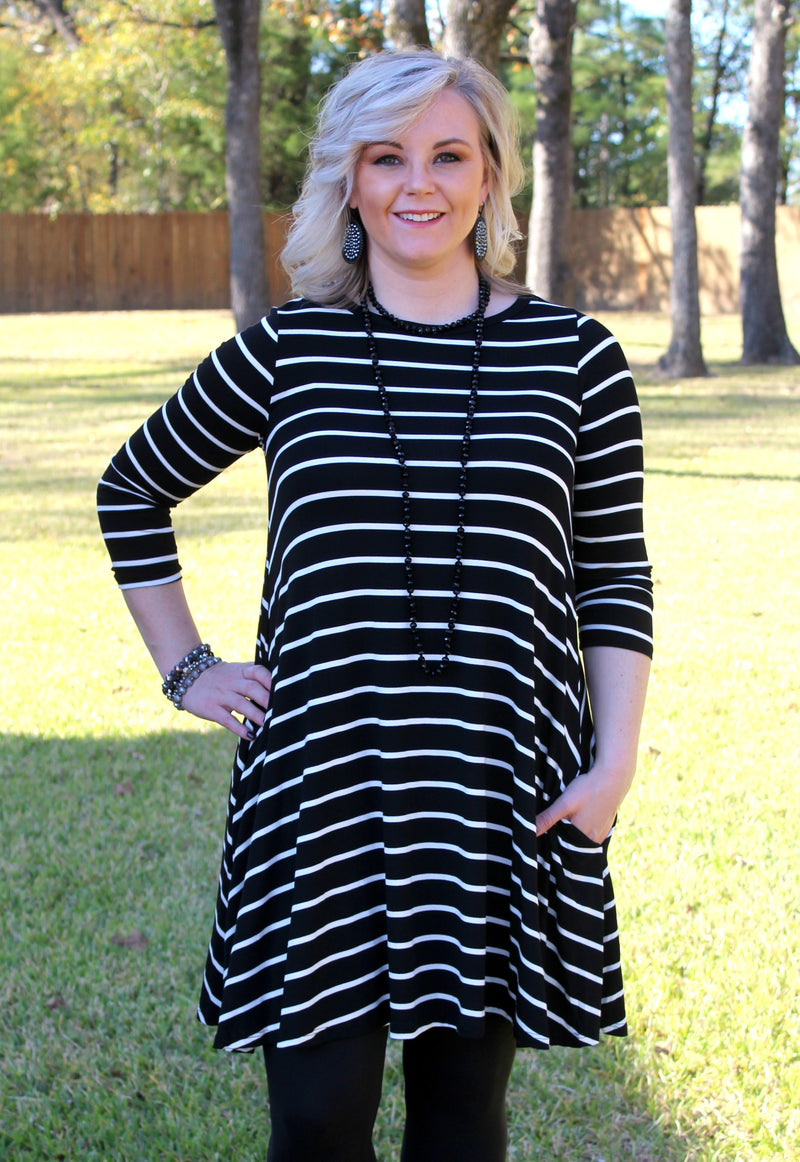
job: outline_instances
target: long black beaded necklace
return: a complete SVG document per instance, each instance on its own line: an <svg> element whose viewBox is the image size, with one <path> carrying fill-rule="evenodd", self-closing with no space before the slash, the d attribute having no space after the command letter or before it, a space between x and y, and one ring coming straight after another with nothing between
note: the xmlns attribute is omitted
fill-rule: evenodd
<svg viewBox="0 0 800 1162"><path fill-rule="evenodd" d="M370 285L367 293L370 301L381 315L409 333L422 336L436 336L471 322L475 321L475 340L465 426L461 442L455 557L452 597L444 640L444 653L437 663L425 657L418 626L412 551L411 503L409 487L409 474L405 451L397 433L381 372L366 295L360 302L374 375L389 436L401 471L404 541L404 564L409 606L409 623L420 666L425 674L434 677L442 673L449 663L460 602L466 505L467 475L473 421L477 404L480 354L483 338L484 319L491 292L490 284L480 277L477 309L469 315L450 323L439 325L420 324L396 318L378 302Z"/></svg>

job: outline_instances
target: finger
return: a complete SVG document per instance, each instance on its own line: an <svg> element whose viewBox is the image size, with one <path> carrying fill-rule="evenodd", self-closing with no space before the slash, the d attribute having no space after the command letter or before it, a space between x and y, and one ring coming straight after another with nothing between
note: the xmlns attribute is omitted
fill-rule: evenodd
<svg viewBox="0 0 800 1162"><path fill-rule="evenodd" d="M247 723L240 720L232 713L214 720L230 731L241 740L251 741L254 737L254 733L251 727Z"/></svg>
<svg viewBox="0 0 800 1162"><path fill-rule="evenodd" d="M566 816L568 808L563 801L562 795L542 812L537 815L535 822L537 835L545 834L549 830Z"/></svg>
<svg viewBox="0 0 800 1162"><path fill-rule="evenodd" d="M535 822L536 834L540 836L546 833L558 822L560 817L550 808L536 816Z"/></svg>
<svg viewBox="0 0 800 1162"><path fill-rule="evenodd" d="M254 663L243 668L242 675L247 679L256 682L267 691L271 690L272 680L272 675L264 666Z"/></svg>
<svg viewBox="0 0 800 1162"><path fill-rule="evenodd" d="M183 708L195 717L221 726L230 731L241 739L249 739L253 736L250 727L235 716L231 707L216 700L194 700L188 705L185 700Z"/></svg>
<svg viewBox="0 0 800 1162"><path fill-rule="evenodd" d="M266 718L266 712L255 702L243 696L232 695L224 704L221 709L231 714L238 715L259 727L263 725Z"/></svg>
<svg viewBox="0 0 800 1162"><path fill-rule="evenodd" d="M576 787L578 782L574 782L556 799L543 811L538 814L535 819L537 835L543 834L550 830L555 824L566 818L570 818L578 808Z"/></svg>
<svg viewBox="0 0 800 1162"><path fill-rule="evenodd" d="M251 706L255 706L262 710L266 710L269 703L270 690L261 685L254 682L247 682L242 689L237 692L250 702Z"/></svg>

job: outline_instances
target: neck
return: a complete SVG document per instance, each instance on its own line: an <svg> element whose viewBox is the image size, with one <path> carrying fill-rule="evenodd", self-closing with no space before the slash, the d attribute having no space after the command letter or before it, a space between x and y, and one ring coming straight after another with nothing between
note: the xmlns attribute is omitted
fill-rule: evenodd
<svg viewBox="0 0 800 1162"><path fill-rule="evenodd" d="M406 320L434 325L447 323L474 311L478 303L478 274L473 265L468 274L433 278L421 276L389 274L380 269L371 269L370 276L375 296L388 312Z"/></svg>

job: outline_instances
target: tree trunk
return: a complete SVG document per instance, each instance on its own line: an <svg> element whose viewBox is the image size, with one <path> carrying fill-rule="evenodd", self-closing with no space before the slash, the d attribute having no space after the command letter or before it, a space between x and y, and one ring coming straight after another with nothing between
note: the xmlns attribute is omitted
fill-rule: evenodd
<svg viewBox="0 0 800 1162"><path fill-rule="evenodd" d="M670 296L672 335L669 348L659 361L659 368L670 376L703 376L707 374L701 347L697 234L695 210L696 184L694 147L692 87L693 53L691 26L692 0L669 0L666 25L667 102L669 130L668 151L668 196L671 219L672 269Z"/></svg>
<svg viewBox="0 0 800 1162"><path fill-rule="evenodd" d="M756 0L753 46L748 77L748 113L743 137L740 188L740 203L742 220L740 293L743 336L742 363L800 363L800 356L788 338L782 307L778 277L775 237L779 144L785 97L785 41L790 18L791 0Z"/></svg>
<svg viewBox="0 0 800 1162"><path fill-rule="evenodd" d="M571 62L576 10L576 0L538 0L529 43L529 51L537 100L533 157L533 195L530 219L527 268L527 282L536 294L551 301L565 302L570 294L570 271L568 259L569 219L572 195L571 102Z"/></svg>
<svg viewBox="0 0 800 1162"><path fill-rule="evenodd" d="M498 70L500 54L500 41L515 0L447 0L445 8L445 22L442 48L445 56L460 58L473 57L496 75Z"/></svg>
<svg viewBox="0 0 800 1162"><path fill-rule="evenodd" d="M215 10L225 52L227 69L226 110L226 187L229 210L231 303L236 325L239 330L257 321L266 311L269 301L265 267L264 233L260 192L260 141L259 0L215 0Z"/></svg>
<svg viewBox="0 0 800 1162"><path fill-rule="evenodd" d="M387 10L387 35L395 49L401 50L419 46L429 48L431 45L425 9L425 0L390 0Z"/></svg>
<svg viewBox="0 0 800 1162"><path fill-rule="evenodd" d="M63 0L36 0L38 9L51 20L56 31L62 38L70 50L74 50L80 46L81 40L71 13L65 7Z"/></svg>

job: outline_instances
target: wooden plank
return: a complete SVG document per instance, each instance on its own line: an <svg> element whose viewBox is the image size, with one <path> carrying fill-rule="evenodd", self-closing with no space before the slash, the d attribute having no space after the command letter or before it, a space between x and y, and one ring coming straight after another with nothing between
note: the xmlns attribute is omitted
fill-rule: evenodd
<svg viewBox="0 0 800 1162"><path fill-rule="evenodd" d="M79 310L163 309L225 309L230 305L228 213L216 211L110 215L66 213L53 219L41 214L20 215L0 211L0 311L4 313ZM576 306L589 311L613 308L668 310L671 253L668 209L660 208L577 211L572 214L571 247L574 279L570 299ZM707 314L733 312L738 309L739 249L739 209L734 207L700 207L697 212L702 310ZM800 302L800 207L778 207L776 244L783 299L788 310ZM264 215L269 306L285 301L292 292L279 260L287 226L287 216ZM524 240L520 247L518 276L524 272Z"/></svg>

